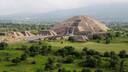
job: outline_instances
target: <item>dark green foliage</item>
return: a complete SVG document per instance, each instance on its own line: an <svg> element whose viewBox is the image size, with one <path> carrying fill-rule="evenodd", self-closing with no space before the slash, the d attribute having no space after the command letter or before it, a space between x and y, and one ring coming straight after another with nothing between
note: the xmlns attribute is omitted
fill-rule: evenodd
<svg viewBox="0 0 128 72"><path fill-rule="evenodd" d="M110 44L112 39L112 35L113 34L110 33L106 34L105 40L105 44Z"/></svg>
<svg viewBox="0 0 128 72"><path fill-rule="evenodd" d="M112 58L117 57L115 52L113 51L110 52L110 57Z"/></svg>
<svg viewBox="0 0 128 72"><path fill-rule="evenodd" d="M74 38L73 37L69 37L68 40L69 41L74 42Z"/></svg>
<svg viewBox="0 0 128 72"><path fill-rule="evenodd" d="M42 46L42 48L40 50L40 54L43 55L47 55L51 53L52 51L51 46Z"/></svg>
<svg viewBox="0 0 128 72"><path fill-rule="evenodd" d="M42 68L41 70L40 68L35 71L37 72L44 72Z"/></svg>
<svg viewBox="0 0 128 72"><path fill-rule="evenodd" d="M65 46L64 48L60 49L56 52L58 56L59 55L64 56L69 55L73 55L75 48L71 46Z"/></svg>
<svg viewBox="0 0 128 72"><path fill-rule="evenodd" d="M1 42L0 45L0 50L3 50L7 48L8 46L8 44L4 42Z"/></svg>
<svg viewBox="0 0 128 72"><path fill-rule="evenodd" d="M126 72L125 65L125 60L121 60L120 65L120 72Z"/></svg>
<svg viewBox="0 0 128 72"><path fill-rule="evenodd" d="M45 70L47 71L56 69L55 68L54 62L52 58L48 58L48 61L45 65Z"/></svg>
<svg viewBox="0 0 128 72"><path fill-rule="evenodd" d="M4 32L17 31L24 31L33 30L32 33L37 34L39 30L47 29L52 26L49 24L44 24L46 25L42 24L25 24L11 23L0 23L0 32ZM3 30L4 28L6 30ZM2 27L3 29L1 29Z"/></svg>
<svg viewBox="0 0 128 72"><path fill-rule="evenodd" d="M121 33L119 32L115 32L115 37L120 37L121 35Z"/></svg>
<svg viewBox="0 0 128 72"><path fill-rule="evenodd" d="M84 68L84 70L83 68L81 72L92 72L90 69L86 68Z"/></svg>
<svg viewBox="0 0 128 72"><path fill-rule="evenodd" d="M110 57L110 53L108 52L104 52L104 55L102 56L106 57Z"/></svg>
<svg viewBox="0 0 128 72"><path fill-rule="evenodd" d="M111 58L109 67L112 68L116 67L117 63L117 61L112 59Z"/></svg>
<svg viewBox="0 0 128 72"><path fill-rule="evenodd" d="M39 46L35 45L34 45L29 48L29 52L30 56L34 56L39 54Z"/></svg>
<svg viewBox="0 0 128 72"><path fill-rule="evenodd" d="M75 70L73 70L73 72L78 72Z"/></svg>
<svg viewBox="0 0 128 72"><path fill-rule="evenodd" d="M88 67L95 68L97 65L97 59L91 56L87 56L85 60L80 63L80 65L84 67Z"/></svg>
<svg viewBox="0 0 128 72"><path fill-rule="evenodd" d="M36 61L32 61L31 64L36 64Z"/></svg>
<svg viewBox="0 0 128 72"><path fill-rule="evenodd" d="M98 70L95 70L95 72L102 72L104 71L100 69L96 69Z"/></svg>
<svg viewBox="0 0 128 72"><path fill-rule="evenodd" d="M122 50L122 52L121 50L119 54L120 58L126 58L127 54L125 50Z"/></svg>
<svg viewBox="0 0 128 72"><path fill-rule="evenodd" d="M66 72L68 71L64 68L60 68L59 67L58 72Z"/></svg>
<svg viewBox="0 0 128 72"><path fill-rule="evenodd" d="M73 58L77 59L81 59L82 57L82 56L81 52L74 51L72 55L73 57Z"/></svg>
<svg viewBox="0 0 128 72"><path fill-rule="evenodd" d="M107 35L105 39L105 44L110 44L111 40Z"/></svg>
<svg viewBox="0 0 128 72"><path fill-rule="evenodd" d="M26 60L27 58L27 54L25 53L21 55L20 59L22 60Z"/></svg>
<svg viewBox="0 0 128 72"><path fill-rule="evenodd" d="M96 39L96 42L99 43L100 43L100 39Z"/></svg>
<svg viewBox="0 0 128 72"><path fill-rule="evenodd" d="M68 56L64 57L63 63L73 63L74 60L72 56Z"/></svg>
<svg viewBox="0 0 128 72"><path fill-rule="evenodd" d="M101 54L97 51L91 49L85 48L82 50L82 53L85 55L99 55Z"/></svg>
<svg viewBox="0 0 128 72"><path fill-rule="evenodd" d="M5 56L4 61L10 61L11 59L11 54L7 53L4 53L4 58Z"/></svg>
<svg viewBox="0 0 128 72"><path fill-rule="evenodd" d="M16 58L12 60L12 64L13 63L17 64L21 62L20 58L18 57L16 57Z"/></svg>
<svg viewBox="0 0 128 72"><path fill-rule="evenodd" d="M117 55L112 55L110 60L109 63L110 61L109 67L111 68L115 68L119 63L119 59Z"/></svg>

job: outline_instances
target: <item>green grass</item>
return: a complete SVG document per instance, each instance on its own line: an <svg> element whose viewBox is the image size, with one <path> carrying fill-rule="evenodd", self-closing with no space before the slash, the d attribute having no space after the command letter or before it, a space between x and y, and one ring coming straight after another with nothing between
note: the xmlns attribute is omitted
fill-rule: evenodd
<svg viewBox="0 0 128 72"><path fill-rule="evenodd" d="M84 47L88 47L89 49L93 49L100 52L110 51L114 51L118 53L118 52L122 50L126 50L128 53L128 43L114 43L106 44L100 43L90 42L82 43L74 42L76 43L68 42L63 42L63 44L60 42L56 42L58 41L54 42L56 41L52 42L47 42L53 46L55 46L57 48L61 48L65 46L71 46L75 47L76 50L81 51Z"/></svg>
<svg viewBox="0 0 128 72"><path fill-rule="evenodd" d="M0 50L0 72L3 72L5 70L8 72L37 72L35 71L39 68L43 69L44 68L44 64L47 62L47 58L50 57L55 57L55 59L59 58L60 57L51 56L53 55L47 56L43 56L39 55L35 57L30 57L25 61L22 62L15 66L9 66L13 63L4 60L5 56L6 58L6 53L9 53L11 55L11 59L19 56L22 54L22 51L14 50L15 48L19 48L24 45L27 45L25 46L29 47L34 44L38 44L36 43L31 43L23 41L24 42L10 43L9 46L9 50ZM62 41L44 41L47 43L51 45L53 50L56 50L64 47L65 46L71 46L76 47L74 48L78 51L81 51L84 47L88 47L89 49L93 49L97 51L102 52L109 51L107 52L114 51L117 53L122 50L126 50L128 53L128 42L127 44L128 39L122 39L118 38L120 39L116 39L111 42L113 43L107 44L101 43L97 43L93 41L86 42L84 43L85 42L79 43L81 42L75 42L63 41L63 44ZM71 64L63 64L62 67L67 68L65 69L73 71L75 69L78 71L79 71L83 68L82 67L78 67L78 66L75 67L75 62ZM105 72L112 72L108 70L110 69L102 68L104 71ZM36 61L36 64L31 64L32 61ZM127 58L125 64L128 65L128 60ZM91 70L94 72L95 69L92 68ZM76 64L78 61L80 60L76 60ZM57 72L57 70L54 70L54 72Z"/></svg>
<svg viewBox="0 0 128 72"><path fill-rule="evenodd" d="M117 53L122 50L124 50L128 52L128 43L126 42L127 43L122 42L122 41L121 39L119 43L119 41L117 42L113 41L112 43L108 44L101 43L91 42L75 42L63 41L63 43L60 42L62 41L44 41L49 44L53 47L53 50L58 50L56 49L63 48L65 46L71 46L75 47L76 50L80 51L85 47L90 48L88 49L93 49L97 51L102 52L109 51L107 52L114 51ZM38 44L36 43L23 42L25 41L22 42L14 43L9 44L9 48L21 48L21 46L25 46L24 45L28 47L29 47L34 44Z"/></svg>

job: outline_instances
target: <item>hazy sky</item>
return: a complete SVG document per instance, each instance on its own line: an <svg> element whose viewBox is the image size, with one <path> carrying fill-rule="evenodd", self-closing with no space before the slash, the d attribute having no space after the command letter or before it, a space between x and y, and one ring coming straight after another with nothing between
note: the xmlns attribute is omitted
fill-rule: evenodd
<svg viewBox="0 0 128 72"><path fill-rule="evenodd" d="M128 3L128 0L0 0L0 15L5 15L18 13L22 12L29 13L29 12L34 13L39 13L37 12L41 13L40 12L42 13L56 10L67 9L77 8L85 6L100 4L104 4L108 3L106 4L115 3Z"/></svg>

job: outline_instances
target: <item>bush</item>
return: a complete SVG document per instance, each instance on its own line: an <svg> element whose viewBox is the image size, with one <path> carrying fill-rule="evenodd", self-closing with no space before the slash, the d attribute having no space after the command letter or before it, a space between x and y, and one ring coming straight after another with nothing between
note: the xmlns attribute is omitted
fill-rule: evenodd
<svg viewBox="0 0 128 72"><path fill-rule="evenodd" d="M120 58L126 58L127 54L125 50L122 50L122 52L121 50L119 54Z"/></svg>
<svg viewBox="0 0 128 72"><path fill-rule="evenodd" d="M65 46L64 48L60 49L55 53L58 55L65 56L69 55L73 55L75 48L71 46Z"/></svg>
<svg viewBox="0 0 128 72"><path fill-rule="evenodd" d="M1 42L0 45L0 50L3 50L7 48L8 46L8 44L4 42Z"/></svg>
<svg viewBox="0 0 128 72"><path fill-rule="evenodd" d="M21 62L20 58L18 57L17 57L11 61L16 64L17 64Z"/></svg>
<svg viewBox="0 0 128 72"><path fill-rule="evenodd" d="M21 55L20 59L22 60L26 60L27 58L27 54L25 53Z"/></svg>
<svg viewBox="0 0 128 72"><path fill-rule="evenodd" d="M104 52L104 55L102 56L106 57L110 57L110 53L108 52Z"/></svg>
<svg viewBox="0 0 128 72"><path fill-rule="evenodd" d="M58 72L66 72L68 71L64 68L60 68L59 67Z"/></svg>
<svg viewBox="0 0 128 72"><path fill-rule="evenodd" d="M37 69L36 72L44 72L43 69Z"/></svg>
<svg viewBox="0 0 128 72"><path fill-rule="evenodd" d="M94 72L103 72L103 70L99 69L98 69Z"/></svg>
<svg viewBox="0 0 128 72"><path fill-rule="evenodd" d="M91 56L87 56L85 60L80 63L80 66L85 67L89 67L93 68L97 66L97 59Z"/></svg>
<svg viewBox="0 0 128 72"><path fill-rule="evenodd" d="M72 56L66 56L64 59L63 63L73 63L74 60Z"/></svg>
<svg viewBox="0 0 128 72"><path fill-rule="evenodd" d="M32 61L31 64L36 64L36 61Z"/></svg>
<svg viewBox="0 0 128 72"><path fill-rule="evenodd" d="M91 72L91 70L87 68L84 68L84 70L83 68L81 72Z"/></svg>
<svg viewBox="0 0 128 72"><path fill-rule="evenodd" d="M55 68L55 67L53 59L49 58L48 57L48 61L45 65L45 70L47 71L56 69Z"/></svg>
<svg viewBox="0 0 128 72"><path fill-rule="evenodd" d="M40 54L43 55L47 55L51 53L52 51L51 46L46 47L48 46L44 47L44 45L40 50Z"/></svg>
<svg viewBox="0 0 128 72"><path fill-rule="evenodd" d="M83 54L86 55L99 55L101 54L97 51L90 49L84 48L82 51Z"/></svg>
<svg viewBox="0 0 128 72"><path fill-rule="evenodd" d="M36 45L31 46L29 49L29 53L31 57L32 55L32 57L39 54L39 49L40 47Z"/></svg>

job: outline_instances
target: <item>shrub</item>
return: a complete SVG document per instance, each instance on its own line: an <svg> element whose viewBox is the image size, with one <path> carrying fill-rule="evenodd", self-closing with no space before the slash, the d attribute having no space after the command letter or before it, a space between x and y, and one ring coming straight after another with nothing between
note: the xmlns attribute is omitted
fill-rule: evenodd
<svg viewBox="0 0 128 72"><path fill-rule="evenodd" d="M53 59L49 58L48 57L48 61L45 65L45 70L47 71L56 69L55 68L55 67Z"/></svg>
<svg viewBox="0 0 128 72"><path fill-rule="evenodd" d="M95 72L102 72L104 71L100 69L96 69L98 70L95 70Z"/></svg>
<svg viewBox="0 0 128 72"><path fill-rule="evenodd" d="M22 60L26 60L27 58L27 54L25 53L21 55L20 58Z"/></svg>
<svg viewBox="0 0 128 72"><path fill-rule="evenodd" d="M17 64L21 62L20 58L18 57L17 57L11 61L16 64Z"/></svg>
<svg viewBox="0 0 128 72"><path fill-rule="evenodd" d="M34 45L29 48L29 52L30 56L34 56L39 54L39 46L35 45Z"/></svg>
<svg viewBox="0 0 128 72"><path fill-rule="evenodd" d="M36 61L32 61L31 64L36 64Z"/></svg>
<svg viewBox="0 0 128 72"><path fill-rule="evenodd" d="M102 56L106 57L110 57L110 53L108 52L104 52L104 55Z"/></svg>
<svg viewBox="0 0 128 72"><path fill-rule="evenodd" d="M3 50L7 48L8 46L8 44L4 42L1 42L0 45L0 50Z"/></svg>
<svg viewBox="0 0 128 72"><path fill-rule="evenodd" d="M120 58L125 58L127 55L125 50L122 50L122 52L121 50L119 54Z"/></svg>
<svg viewBox="0 0 128 72"><path fill-rule="evenodd" d="M75 48L71 46L66 46L63 48L58 50L56 53L58 55L64 56L69 55L73 55Z"/></svg>
<svg viewBox="0 0 128 72"><path fill-rule="evenodd" d="M97 59L91 56L87 56L85 60L80 63L80 66L86 67L90 67L93 68L97 66Z"/></svg>
<svg viewBox="0 0 128 72"><path fill-rule="evenodd" d="M91 72L91 70L87 68L85 68L80 71L82 72Z"/></svg>
<svg viewBox="0 0 128 72"><path fill-rule="evenodd" d="M37 72L44 72L42 68L41 70L40 68L35 71Z"/></svg>
<svg viewBox="0 0 128 72"><path fill-rule="evenodd" d="M73 63L74 60L72 56L66 56L63 61L63 63Z"/></svg>
<svg viewBox="0 0 128 72"><path fill-rule="evenodd" d="M83 54L86 55L99 55L101 54L97 51L90 49L84 48L82 51Z"/></svg>

